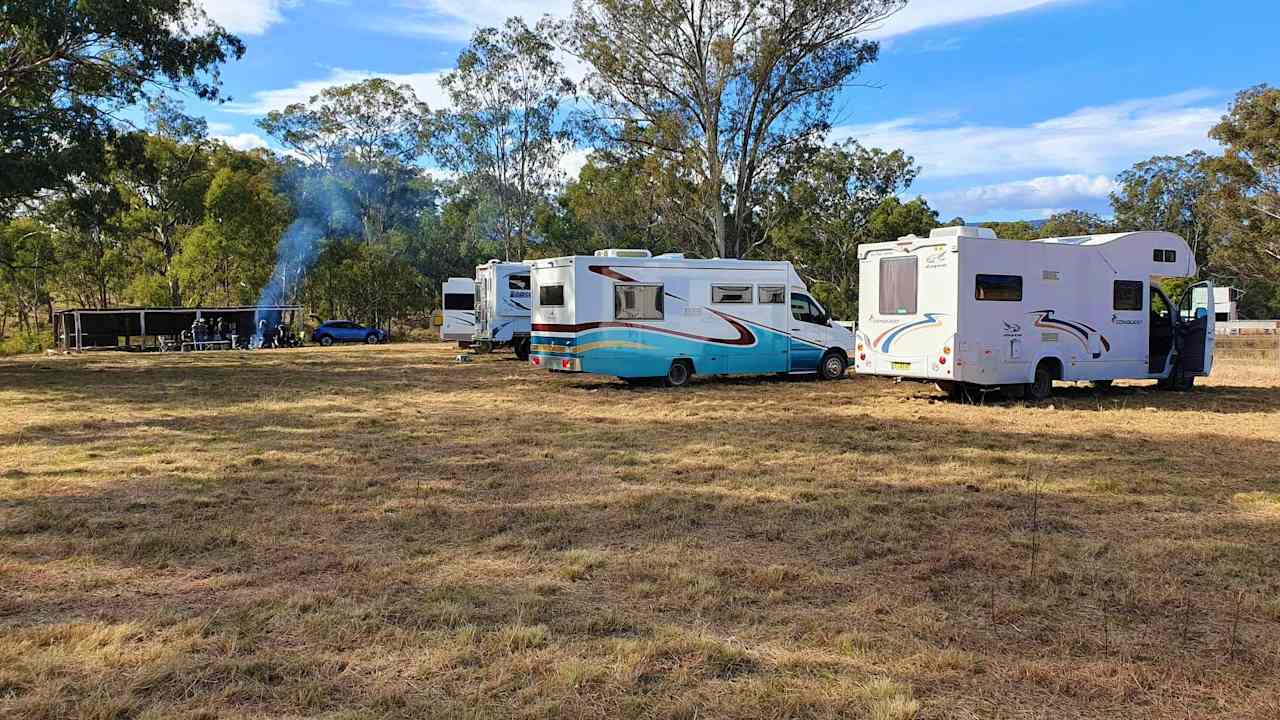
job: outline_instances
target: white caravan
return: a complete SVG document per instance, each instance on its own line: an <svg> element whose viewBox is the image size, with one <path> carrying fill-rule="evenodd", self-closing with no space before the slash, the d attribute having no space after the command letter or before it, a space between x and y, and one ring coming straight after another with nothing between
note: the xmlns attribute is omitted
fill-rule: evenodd
<svg viewBox="0 0 1280 720"><path fill-rule="evenodd" d="M447 341L456 341L462 344L468 344L472 342L475 331L476 320L475 313L475 281L469 278L450 278L442 285L443 311L443 323L441 327L441 339Z"/></svg>
<svg viewBox="0 0 1280 720"><path fill-rule="evenodd" d="M530 264L526 262L507 262L492 260L476 267L475 284L476 295L474 341L480 351L488 351L500 346L511 346L520 360L527 360L529 354L531 301L530 286Z"/></svg>
<svg viewBox="0 0 1280 720"><path fill-rule="evenodd" d="M1213 283L1192 285L1175 305L1153 280L1163 277L1194 277L1198 269L1186 241L1168 232L1143 232L1025 241L1001 240L986 228L953 227L934 230L928 239L909 235L896 242L862 245L859 250L860 272L859 315L855 368L858 373L933 381L958 397L973 389L1002 388L1012 396L1048 397L1054 381L1092 381L1102 386L1118 379L1156 379L1166 388L1185 389L1212 370L1215 314Z"/></svg>
<svg viewBox="0 0 1280 720"><path fill-rule="evenodd" d="M810 294L790 263L734 260L695 260L672 254L650 257L646 250L609 250L590 255L534 261L532 274L534 299L530 364L555 371L609 374L629 381L662 378L669 386L685 385L693 374L712 375L788 373L816 373L827 380L844 376L853 344L853 332L833 322Z"/></svg>

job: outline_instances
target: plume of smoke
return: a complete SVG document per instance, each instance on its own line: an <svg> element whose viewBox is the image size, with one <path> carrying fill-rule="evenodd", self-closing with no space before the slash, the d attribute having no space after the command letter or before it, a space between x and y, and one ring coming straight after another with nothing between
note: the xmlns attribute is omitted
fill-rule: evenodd
<svg viewBox="0 0 1280 720"><path fill-rule="evenodd" d="M257 303L258 310L256 321L265 319L270 325L279 321L279 315L262 308L284 304L295 298L297 289L322 249L324 240L330 236L359 234L361 225L347 192L329 175L311 178L303 184L293 200L299 214L282 235L277 246L275 267L269 279L260 292Z"/></svg>

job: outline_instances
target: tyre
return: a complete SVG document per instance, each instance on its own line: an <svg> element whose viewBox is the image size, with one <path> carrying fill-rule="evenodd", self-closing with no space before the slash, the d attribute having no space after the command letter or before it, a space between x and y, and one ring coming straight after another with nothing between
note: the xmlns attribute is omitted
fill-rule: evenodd
<svg viewBox="0 0 1280 720"><path fill-rule="evenodd" d="M369 333L366 338L366 343L372 345L379 344L381 341L379 335L375 333Z"/></svg>
<svg viewBox="0 0 1280 720"><path fill-rule="evenodd" d="M688 384L692 376L692 369L690 363L686 360L675 360L672 363L667 374L664 379L664 384L668 387L682 387Z"/></svg>
<svg viewBox="0 0 1280 720"><path fill-rule="evenodd" d="M1052 395L1053 383L1053 375L1049 368L1046 364L1043 363L1036 368L1033 382L1027 388L1026 397L1030 400L1039 402L1046 400Z"/></svg>
<svg viewBox="0 0 1280 720"><path fill-rule="evenodd" d="M325 347L333 346L334 342L333 337L328 335L324 335L319 338L319 344Z"/></svg>
<svg viewBox="0 0 1280 720"><path fill-rule="evenodd" d="M524 338L517 340L514 346L514 355L521 361L527 361L529 357L530 353L531 340L528 338Z"/></svg>
<svg viewBox="0 0 1280 720"><path fill-rule="evenodd" d="M847 370L847 361L843 355L838 352L832 351L824 355L818 367L818 375L819 379L826 381L836 380L844 376Z"/></svg>

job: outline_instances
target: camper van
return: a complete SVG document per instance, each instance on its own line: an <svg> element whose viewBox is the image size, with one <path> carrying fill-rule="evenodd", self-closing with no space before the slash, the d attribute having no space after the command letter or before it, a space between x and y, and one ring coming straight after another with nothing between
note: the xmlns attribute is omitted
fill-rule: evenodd
<svg viewBox="0 0 1280 720"><path fill-rule="evenodd" d="M1184 239L1165 232L1142 232L1023 241L1001 240L989 228L951 227L934 230L928 238L908 236L894 242L860 246L859 318L854 368L857 373L937 382L940 388L962 398L975 390L1004 389L1010 396L1043 399L1050 395L1054 381L1091 381L1103 387L1118 379L1151 379L1170 389L1190 389L1196 377L1208 376L1213 364L1215 308L1213 283L1194 284L1175 302L1163 292L1156 279L1195 277L1196 260Z"/></svg>
<svg viewBox="0 0 1280 720"><path fill-rule="evenodd" d="M670 386L684 386L693 375L808 373L832 380L844 375L853 346L853 332L831 321L826 311L814 300L790 263L734 260L694 260L675 253L653 257L644 250L604 250L592 255L534 261L532 276L534 299L530 364L550 370L614 375L630 382L659 378Z"/></svg>
<svg viewBox="0 0 1280 720"><path fill-rule="evenodd" d="M475 308L475 282L471 278L455 278L447 279L442 287L443 309L443 321L441 327L441 339L447 341L456 341L462 345L469 345L473 340L476 325Z"/></svg>
<svg viewBox="0 0 1280 720"><path fill-rule="evenodd" d="M476 298L474 341L478 350L488 352L498 347L511 346L520 360L527 360L529 356L531 299L530 288L530 265L525 262L507 262L492 260L476 268L475 283Z"/></svg>

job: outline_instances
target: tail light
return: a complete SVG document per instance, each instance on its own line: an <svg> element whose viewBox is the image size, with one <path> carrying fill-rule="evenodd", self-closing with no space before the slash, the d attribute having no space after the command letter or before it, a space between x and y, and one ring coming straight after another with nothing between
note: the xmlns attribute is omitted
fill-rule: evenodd
<svg viewBox="0 0 1280 720"><path fill-rule="evenodd" d="M945 355L939 357L939 364L942 365L946 365L947 363L947 359Z"/></svg>
<svg viewBox="0 0 1280 720"><path fill-rule="evenodd" d="M538 367L541 363L541 358L537 356L530 357L531 364Z"/></svg>

